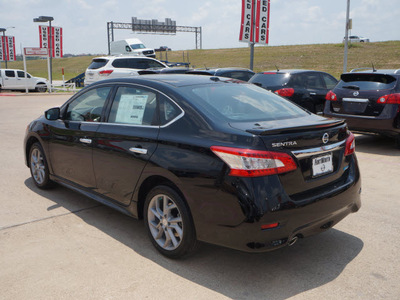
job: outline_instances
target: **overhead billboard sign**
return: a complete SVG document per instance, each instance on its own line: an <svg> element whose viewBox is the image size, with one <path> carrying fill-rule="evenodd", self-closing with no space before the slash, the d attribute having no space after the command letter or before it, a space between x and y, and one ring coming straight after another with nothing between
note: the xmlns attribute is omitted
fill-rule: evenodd
<svg viewBox="0 0 400 300"><path fill-rule="evenodd" d="M15 61L16 59L15 46L15 40L14 36L1 36L0 39L0 60L3 61Z"/></svg>
<svg viewBox="0 0 400 300"><path fill-rule="evenodd" d="M51 56L54 58L59 58L63 57L63 45L62 28L60 27L51 27L51 35L50 32L50 27L48 26L41 25L39 28L40 44L40 48L49 48L49 40L51 36Z"/></svg>
<svg viewBox="0 0 400 300"><path fill-rule="evenodd" d="M268 44L269 36L269 24L270 4L270 0L242 0L242 8L241 25L240 32L239 41L249 43L264 44Z"/></svg>
<svg viewBox="0 0 400 300"><path fill-rule="evenodd" d="M132 17L132 31L134 31L140 33L146 33L169 34L176 34L176 21L174 21L169 18L165 18L165 22L158 21L157 19L147 20L142 20L135 17Z"/></svg>

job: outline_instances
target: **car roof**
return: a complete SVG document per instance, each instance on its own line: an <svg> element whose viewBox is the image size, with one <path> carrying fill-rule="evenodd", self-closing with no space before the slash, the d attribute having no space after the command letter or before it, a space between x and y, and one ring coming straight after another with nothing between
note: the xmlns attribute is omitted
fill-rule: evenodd
<svg viewBox="0 0 400 300"><path fill-rule="evenodd" d="M181 74L148 74L135 77L128 77L111 79L103 80L96 82L89 86L93 86L101 84L112 83L124 83L145 84L149 84L152 86L170 86L179 87L193 85L200 85L217 83L226 82L233 82L237 83L242 82L231 78L229 78L215 76L191 75Z"/></svg>
<svg viewBox="0 0 400 300"><path fill-rule="evenodd" d="M382 69L364 68L357 68L359 69L354 69L349 72L345 73L346 74L366 73L379 74L398 75L400 75L400 69Z"/></svg>
<svg viewBox="0 0 400 300"><path fill-rule="evenodd" d="M93 58L92 60L99 59L118 59L122 58L137 59L142 59L157 60L155 59L150 57L142 56L122 55L124 54L120 55L117 55L101 56Z"/></svg>
<svg viewBox="0 0 400 300"><path fill-rule="evenodd" d="M195 69L192 71L206 72L210 72L214 73L218 71L247 71L254 72L249 69L238 67L225 67L221 68L203 68Z"/></svg>
<svg viewBox="0 0 400 300"><path fill-rule="evenodd" d="M283 69L279 70L271 70L259 72L258 74L262 74L268 72L279 74L292 74L308 72L313 72L324 73L326 72L312 70L302 69Z"/></svg>

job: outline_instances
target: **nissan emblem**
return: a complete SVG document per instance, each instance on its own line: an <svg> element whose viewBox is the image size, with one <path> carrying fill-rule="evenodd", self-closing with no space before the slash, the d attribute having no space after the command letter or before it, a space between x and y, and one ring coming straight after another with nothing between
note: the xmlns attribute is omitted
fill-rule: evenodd
<svg viewBox="0 0 400 300"><path fill-rule="evenodd" d="M329 139L329 134L328 133L324 133L322 138L322 142L325 144L328 143Z"/></svg>
<svg viewBox="0 0 400 300"><path fill-rule="evenodd" d="M353 91L353 96L358 96L359 94L358 90L357 92L356 90L354 93Z"/></svg>

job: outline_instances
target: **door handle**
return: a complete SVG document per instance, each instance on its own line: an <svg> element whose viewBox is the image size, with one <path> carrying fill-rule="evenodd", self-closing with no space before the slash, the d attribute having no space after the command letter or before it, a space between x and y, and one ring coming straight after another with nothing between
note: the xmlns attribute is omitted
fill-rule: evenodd
<svg viewBox="0 0 400 300"><path fill-rule="evenodd" d="M87 144L91 144L92 142L92 140L87 138L80 138L80 140L79 138L80 142Z"/></svg>
<svg viewBox="0 0 400 300"><path fill-rule="evenodd" d="M314 92L310 92L310 95L316 95L316 93Z"/></svg>
<svg viewBox="0 0 400 300"><path fill-rule="evenodd" d="M128 151L134 152L132 153L143 154L147 154L147 149L139 148L132 147L128 149L130 150Z"/></svg>

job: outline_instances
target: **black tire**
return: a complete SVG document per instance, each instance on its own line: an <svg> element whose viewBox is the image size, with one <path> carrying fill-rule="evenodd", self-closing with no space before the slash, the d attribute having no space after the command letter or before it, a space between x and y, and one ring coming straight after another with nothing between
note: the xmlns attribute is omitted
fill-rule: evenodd
<svg viewBox="0 0 400 300"><path fill-rule="evenodd" d="M146 228L151 241L155 247L160 253L169 258L180 258L192 252L197 244L195 230L190 211L185 202L174 189L167 186L157 186L150 191L147 196L145 201L143 214Z"/></svg>
<svg viewBox="0 0 400 300"><path fill-rule="evenodd" d="M31 147L29 153L29 166L32 178L36 186L42 189L46 189L50 188L54 186L54 182L50 180L49 175L49 170L47 162L42 146L38 143L34 143Z"/></svg>
<svg viewBox="0 0 400 300"><path fill-rule="evenodd" d="M400 149L400 134L395 137L395 142L396 148Z"/></svg>
<svg viewBox="0 0 400 300"><path fill-rule="evenodd" d="M36 93L37 92L39 92L43 93L47 91L47 86L44 84L37 84L35 88Z"/></svg>

